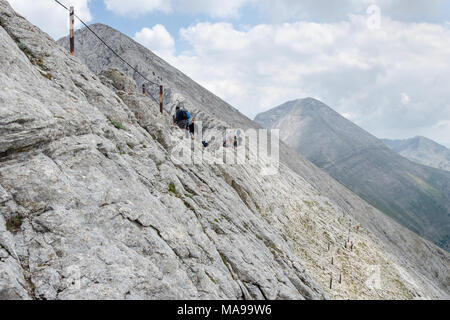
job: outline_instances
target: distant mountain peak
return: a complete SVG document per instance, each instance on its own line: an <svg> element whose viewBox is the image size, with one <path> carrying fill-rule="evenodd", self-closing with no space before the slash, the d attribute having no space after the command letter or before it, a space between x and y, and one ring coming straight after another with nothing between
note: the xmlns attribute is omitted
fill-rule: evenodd
<svg viewBox="0 0 450 320"><path fill-rule="evenodd" d="M443 170L450 171L450 150L444 146L428 138L421 136L417 136L413 138L399 140L381 139L385 144L394 151L406 158L414 162L424 165Z"/></svg>
<svg viewBox="0 0 450 320"><path fill-rule="evenodd" d="M284 104L279 107L281 107L285 105L288 105L292 107L322 107L331 108L325 104L321 101L315 98L309 97L305 97L307 98L302 98L289 101Z"/></svg>

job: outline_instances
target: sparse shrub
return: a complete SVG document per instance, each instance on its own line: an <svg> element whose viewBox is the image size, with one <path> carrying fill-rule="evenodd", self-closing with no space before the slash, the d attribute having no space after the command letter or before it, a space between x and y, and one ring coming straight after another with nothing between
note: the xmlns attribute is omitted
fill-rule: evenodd
<svg viewBox="0 0 450 320"><path fill-rule="evenodd" d="M209 278L211 281L212 282L215 284L216 284L216 282L214 278L207 272L205 270L205 273Z"/></svg>
<svg viewBox="0 0 450 320"><path fill-rule="evenodd" d="M6 220L6 229L11 232L14 233L20 232L23 221L23 217L21 216L15 216Z"/></svg>
<svg viewBox="0 0 450 320"><path fill-rule="evenodd" d="M117 153L121 155L125 155L127 153L124 151L119 147L117 147L116 150Z"/></svg>
<svg viewBox="0 0 450 320"><path fill-rule="evenodd" d="M50 73L41 73L43 77L44 77L51 81L52 79L52 77Z"/></svg>
<svg viewBox="0 0 450 320"><path fill-rule="evenodd" d="M313 206L313 202L307 201L308 200L303 200L303 202L307 207L311 209Z"/></svg>
<svg viewBox="0 0 450 320"><path fill-rule="evenodd" d="M111 121L112 125L117 129L126 131L127 130L125 126L123 126L120 122L116 121Z"/></svg>
<svg viewBox="0 0 450 320"><path fill-rule="evenodd" d="M37 66L44 71L49 71L49 70L45 65L42 58L37 58L31 51L27 46L19 41L17 44L20 50L22 50L27 57L33 65ZM46 78L51 77L49 74L45 75L43 74Z"/></svg>
<svg viewBox="0 0 450 320"><path fill-rule="evenodd" d="M233 223L232 219L226 215L222 214L222 217L231 224Z"/></svg>
<svg viewBox="0 0 450 320"><path fill-rule="evenodd" d="M18 45L19 49L23 51L29 58L32 57L33 57L33 55L29 48L24 44L20 42L16 45Z"/></svg>
<svg viewBox="0 0 450 320"><path fill-rule="evenodd" d="M176 187L175 187L174 183L170 183L169 186L169 192L174 194L177 195Z"/></svg>
<svg viewBox="0 0 450 320"><path fill-rule="evenodd" d="M37 58L36 60L35 58L34 64L35 64L41 68L42 70L46 71L50 70L44 65L43 59L41 58Z"/></svg>

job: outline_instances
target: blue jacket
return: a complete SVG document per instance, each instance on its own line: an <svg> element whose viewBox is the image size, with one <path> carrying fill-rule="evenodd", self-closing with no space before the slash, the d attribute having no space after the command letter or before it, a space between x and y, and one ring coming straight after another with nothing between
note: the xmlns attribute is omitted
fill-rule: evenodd
<svg viewBox="0 0 450 320"><path fill-rule="evenodd" d="M186 119L182 119L182 112L184 112L185 111L188 115L187 124L190 125L192 124L192 120L189 114L186 110L181 109L176 112L175 122L178 123L180 123L182 121L186 121Z"/></svg>

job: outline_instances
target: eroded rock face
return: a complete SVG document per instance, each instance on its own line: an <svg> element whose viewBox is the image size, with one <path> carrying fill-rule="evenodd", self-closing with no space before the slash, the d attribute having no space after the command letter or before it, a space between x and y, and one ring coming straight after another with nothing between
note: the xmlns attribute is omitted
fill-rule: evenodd
<svg viewBox="0 0 450 320"><path fill-rule="evenodd" d="M173 159L173 152L180 145L190 146L191 141L183 139L184 133L172 126L170 115L159 115L159 108L151 99L140 94L131 80L118 70L110 69L95 75L42 32L14 12L4 0L0 0L0 219L0 299L269 299L384 298L394 299L447 297L441 281L430 282L408 266L386 254L383 244L367 228L352 236L358 250L351 251L342 247L350 227L360 223L282 163L279 175L265 176L260 174L263 163L242 166L209 164L181 165ZM364 283L372 274L368 267L376 263L383 269L383 287L375 289ZM224 129L224 122L204 115L208 121L206 134ZM342 285L328 289L330 273L343 275ZM438 277L447 270L442 265L449 257L444 254L435 260ZM328 262L331 257L335 258L333 266Z"/></svg>

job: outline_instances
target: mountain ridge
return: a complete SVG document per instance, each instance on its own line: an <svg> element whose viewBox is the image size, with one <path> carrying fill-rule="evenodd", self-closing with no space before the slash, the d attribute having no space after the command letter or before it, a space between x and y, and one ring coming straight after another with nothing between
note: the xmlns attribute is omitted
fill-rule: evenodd
<svg viewBox="0 0 450 320"><path fill-rule="evenodd" d="M438 169L450 171L450 149L432 140L422 136L418 136L408 139L399 140L381 139L389 148L408 159L411 161Z"/></svg>
<svg viewBox="0 0 450 320"><path fill-rule="evenodd" d="M258 123L269 128L279 128L282 140L380 210L390 215L415 232L423 235L428 233L427 238L436 242L448 249L448 221L446 215L450 210L450 176L447 172L413 163L394 153L382 142L318 100L312 99L294 100L259 115L255 119ZM430 232L430 226L421 227L424 220L433 223L439 228L443 227L439 233ZM394 189L404 190L399 195ZM429 211L434 213L434 218L428 215ZM409 193L413 194L408 201ZM370 185L377 186L371 189ZM421 201L415 202L419 197Z"/></svg>

